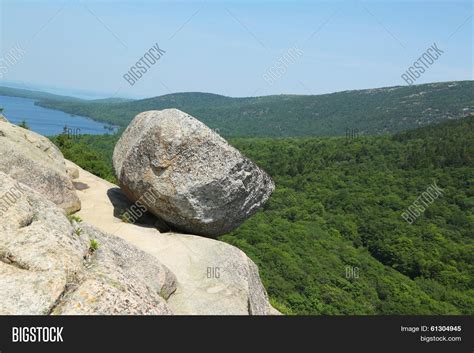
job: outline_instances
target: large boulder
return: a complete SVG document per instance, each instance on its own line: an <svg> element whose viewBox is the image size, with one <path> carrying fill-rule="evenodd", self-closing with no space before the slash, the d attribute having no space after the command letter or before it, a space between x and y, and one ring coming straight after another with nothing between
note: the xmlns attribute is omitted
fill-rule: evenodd
<svg viewBox="0 0 474 353"><path fill-rule="evenodd" d="M176 228L189 233L214 237L230 231L238 226L254 213L267 201L274 189L274 183L266 173L229 144L219 135L191 116L176 109L167 109L160 111L148 111L137 115L125 131L116 145L113 157L114 168L121 188L133 202L140 201L151 212Z"/></svg>
<svg viewBox="0 0 474 353"><path fill-rule="evenodd" d="M70 221L58 207L40 194L0 171L0 196L11 194L15 195L14 200L0 201L0 315L85 314L172 314L165 300L176 290L176 277L156 259L115 236L106 234L82 222Z"/></svg>
<svg viewBox="0 0 474 353"><path fill-rule="evenodd" d="M0 121L0 170L44 195L67 212L73 212L80 209L80 201L76 194L75 189L71 180L67 173L64 157L56 146L46 138L29 130L20 127L11 123Z"/></svg>

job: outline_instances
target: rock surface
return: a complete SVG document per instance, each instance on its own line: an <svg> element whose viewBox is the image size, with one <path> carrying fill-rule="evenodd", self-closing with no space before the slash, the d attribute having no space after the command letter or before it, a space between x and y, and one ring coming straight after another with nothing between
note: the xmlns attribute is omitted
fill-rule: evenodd
<svg viewBox="0 0 474 353"><path fill-rule="evenodd" d="M0 113L0 122L8 122L8 121L4 115Z"/></svg>
<svg viewBox="0 0 474 353"><path fill-rule="evenodd" d="M168 298L168 304L174 314L193 315L246 315L250 314L259 315L279 314L270 305L266 291L261 282L257 266L240 250L228 244L215 240L194 235L171 233L161 233L150 224L138 224L124 223L120 218L121 212L130 208L130 202L117 186L99 178L67 161L68 165L79 168L79 177L77 181L89 187L77 191L82 203L82 210L77 213L81 218L105 232L116 235L157 258L177 276L177 290Z"/></svg>
<svg viewBox="0 0 474 353"><path fill-rule="evenodd" d="M79 172L77 168L69 166L67 166L66 171L70 179L77 179L79 176Z"/></svg>
<svg viewBox="0 0 474 353"><path fill-rule="evenodd" d="M121 239L104 233L87 224L68 221L62 210L39 193L13 179L5 173L0 172L0 261L0 315L81 314L172 314L165 300L176 290L176 279L172 273L155 258L139 250ZM3 196L9 193L15 195L14 200L5 201ZM95 251L90 247L92 238L100 245Z"/></svg>
<svg viewBox="0 0 474 353"><path fill-rule="evenodd" d="M0 121L0 171L6 173L15 179L31 187L62 208L67 212L73 212L80 209L80 202L66 169L65 161L61 153L54 144L44 137L28 130L7 122Z"/></svg>
<svg viewBox="0 0 474 353"><path fill-rule="evenodd" d="M227 244L201 236L173 233L161 233L153 226L157 219L151 215L142 219L152 224L128 224L119 219L121 212L132 207L130 201L119 188L85 171L71 162L64 160L60 152L43 137L8 123L0 122L0 182L0 315L84 314L161 315L175 314L224 315L258 315L279 314L271 306L259 276L257 266L240 250ZM66 206L64 200L56 195L73 195L83 203L83 209L73 217L67 218L63 211L75 209ZM77 192L66 187L67 183L76 186ZM8 174L2 171L7 164ZM74 185L68 177L75 178ZM37 184L40 180L46 184Z"/></svg>
<svg viewBox="0 0 474 353"><path fill-rule="evenodd" d="M138 200L146 206L148 210L179 230L190 233L214 237L230 231L239 225L254 213L267 201L274 189L274 183L267 174L205 125L189 115L176 109L167 109L160 111L150 111L138 114L125 131L116 146L113 157L114 167L120 186L126 195L134 202Z"/></svg>

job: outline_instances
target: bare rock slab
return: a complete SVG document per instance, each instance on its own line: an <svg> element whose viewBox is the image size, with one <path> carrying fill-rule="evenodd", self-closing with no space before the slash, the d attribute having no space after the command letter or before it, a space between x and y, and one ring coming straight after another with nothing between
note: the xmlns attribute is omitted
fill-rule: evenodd
<svg viewBox="0 0 474 353"><path fill-rule="evenodd" d="M103 232L82 222L69 221L61 209L36 191L0 172L0 196L13 191L16 196L14 201L0 203L0 315L95 314L106 315L118 314L127 315L166 315L173 314L165 300L176 290L176 277L154 257L140 250L121 239ZM96 249L91 248L92 240L98 244Z"/></svg>
<svg viewBox="0 0 474 353"><path fill-rule="evenodd" d="M126 199L118 187L78 167L79 171L79 182L86 184L91 188L77 191L83 205L78 214L81 218L104 232L113 234L153 256L173 272L177 280L176 290L166 301L175 315L273 315L279 313L270 305L267 293L260 278L257 266L245 253L233 246L217 240L196 235L173 233L161 233L151 224L136 224L123 222L113 210ZM130 207L130 200L125 207ZM133 266L134 261L127 261Z"/></svg>
<svg viewBox="0 0 474 353"><path fill-rule="evenodd" d="M5 173L35 190L39 192L67 212L74 212L80 209L80 201L76 194L75 189L66 169L65 159L57 147L45 137L31 131L7 122L0 120L0 171Z"/></svg>

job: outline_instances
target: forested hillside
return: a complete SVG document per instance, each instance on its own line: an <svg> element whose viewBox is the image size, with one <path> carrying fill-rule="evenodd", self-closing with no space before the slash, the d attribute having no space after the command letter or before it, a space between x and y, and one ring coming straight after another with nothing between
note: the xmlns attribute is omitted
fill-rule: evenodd
<svg viewBox="0 0 474 353"><path fill-rule="evenodd" d="M285 137L308 136L340 136L346 134L347 129L357 129L359 134L372 135L398 132L468 115L474 111L474 81L458 81L454 82L436 83L408 86L400 86L376 89L347 91L321 95L287 95L241 98L233 98L204 93L177 93L147 99L117 103L94 101L70 101L51 99L41 100L36 104L49 108L57 109L73 114L88 117L115 125L126 126L138 113L148 110L159 110L167 108L177 108L197 118L226 137Z"/></svg>
<svg viewBox="0 0 474 353"><path fill-rule="evenodd" d="M237 230L221 238L241 248L257 261L272 297L288 308L288 312L303 314L382 314L474 313L474 141L473 136L474 116L462 120L388 137L368 137L350 140L341 138L270 140L235 140L233 144L262 166L276 180L277 190L266 207ZM401 214L434 180L444 191L444 196L438 199L411 225L401 219ZM346 266L359 268L359 278L349 279L345 277Z"/></svg>
<svg viewBox="0 0 474 353"><path fill-rule="evenodd" d="M268 139L254 138L230 139L231 143L260 165L274 178L277 188L265 207L235 231L219 238L244 250L259 266L262 278L275 305L287 314L474 314L474 115L466 118L389 136L381 136ZM113 181L110 156L117 136L84 136L74 140L63 136L53 139L61 148L65 156L98 175ZM407 224L400 215L433 182L443 189L443 196L434 201L413 224ZM358 276L347 276L348 269L354 273Z"/></svg>

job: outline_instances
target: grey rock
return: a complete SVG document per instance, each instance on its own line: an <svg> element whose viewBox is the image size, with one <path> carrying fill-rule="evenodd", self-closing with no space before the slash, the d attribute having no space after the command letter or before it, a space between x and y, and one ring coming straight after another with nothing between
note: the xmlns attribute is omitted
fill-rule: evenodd
<svg viewBox="0 0 474 353"><path fill-rule="evenodd" d="M50 141L46 138L33 132L10 123L0 121L0 171L6 173L15 179L29 186L39 192L59 206L67 212L74 212L80 209L80 201L76 194L73 184L67 172L64 158L58 148Z"/></svg>
<svg viewBox="0 0 474 353"><path fill-rule="evenodd" d="M176 279L172 273L155 258L114 236L104 233L85 223L70 223L60 208L37 192L13 179L5 173L0 172L0 315L85 314L151 314L166 315L172 313L165 300L176 290ZM94 252L91 247L92 238L100 245ZM6 199L2 196L13 192L15 199Z"/></svg>
<svg viewBox="0 0 474 353"><path fill-rule="evenodd" d="M133 203L138 200L152 213L178 229L190 233L214 237L228 232L237 227L253 214L267 201L274 189L274 183L266 173L229 144L219 135L191 116L176 109L168 109L160 111L148 111L137 115L125 131L116 145L113 157L114 168L121 188Z"/></svg>

